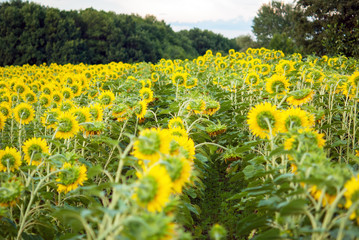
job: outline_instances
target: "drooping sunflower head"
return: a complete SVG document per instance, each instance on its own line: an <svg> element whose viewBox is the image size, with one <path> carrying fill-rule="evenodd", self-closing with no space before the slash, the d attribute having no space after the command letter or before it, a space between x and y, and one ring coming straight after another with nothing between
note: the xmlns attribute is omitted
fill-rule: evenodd
<svg viewBox="0 0 359 240"><path fill-rule="evenodd" d="M185 127L183 121L180 117L176 117L171 119L170 119L168 123L168 128L174 128L178 127L184 129L185 129Z"/></svg>
<svg viewBox="0 0 359 240"><path fill-rule="evenodd" d="M206 108L206 102L202 99L192 99L189 103L187 107L187 109L196 114L202 114L203 112Z"/></svg>
<svg viewBox="0 0 359 240"><path fill-rule="evenodd" d="M65 194L83 185L84 182L88 179L87 176L87 168L83 165L77 165L66 162L65 162L62 167L57 179L55 180L58 182L58 186L57 190L59 193L64 192Z"/></svg>
<svg viewBox="0 0 359 240"><path fill-rule="evenodd" d="M34 165L38 166L41 162L42 161L45 154L49 154L49 149L47 145L47 143L45 139L37 138L28 139L28 140L24 142L23 149L24 154L24 159L28 164L29 165Z"/></svg>
<svg viewBox="0 0 359 240"><path fill-rule="evenodd" d="M145 208L151 212L160 212L164 207L170 200L170 196L172 191L172 182L170 177L165 167L161 165L156 165L144 170L143 174L139 173L139 178L137 182L137 186L135 189L135 193L133 197L137 202L141 206Z"/></svg>
<svg viewBox="0 0 359 240"><path fill-rule="evenodd" d="M18 169L21 165L21 156L19 151L16 150L18 149L11 147L7 147L3 150L0 150L0 171L6 172L7 171L12 171L12 172Z"/></svg>
<svg viewBox="0 0 359 240"><path fill-rule="evenodd" d="M265 138L269 138L271 135L274 136L280 131L282 125L281 112L275 108L277 107L268 102L264 102L266 103L261 103L257 105L250 110L248 114L248 118L247 122L251 131L254 135L258 136L263 139Z"/></svg>
<svg viewBox="0 0 359 240"><path fill-rule="evenodd" d="M20 123L23 124L27 124L31 122L34 118L35 112L33 108L30 104L26 103L21 103L15 107L13 112L15 120Z"/></svg>
<svg viewBox="0 0 359 240"><path fill-rule="evenodd" d="M149 160L150 165L156 162L161 158L161 154L169 154L169 148L171 136L168 130L162 129L157 129L153 128L151 129L146 129L140 132L138 139L134 142L134 150L131 154L140 160Z"/></svg>
<svg viewBox="0 0 359 240"><path fill-rule="evenodd" d="M56 123L56 133L55 137L57 138L64 139L72 138L74 136L78 133L80 129L78 121L76 120L76 116L69 112L62 112L59 116Z"/></svg>
<svg viewBox="0 0 359 240"><path fill-rule="evenodd" d="M295 90L297 91L292 91L288 94L290 95L287 99L288 104L295 106L299 106L303 104L307 103L313 99L314 91L310 89L306 88L305 89Z"/></svg>
<svg viewBox="0 0 359 240"><path fill-rule="evenodd" d="M267 80L266 85L266 91L271 94L283 94L289 90L289 87L290 85L286 77L282 75L278 75L276 74Z"/></svg>

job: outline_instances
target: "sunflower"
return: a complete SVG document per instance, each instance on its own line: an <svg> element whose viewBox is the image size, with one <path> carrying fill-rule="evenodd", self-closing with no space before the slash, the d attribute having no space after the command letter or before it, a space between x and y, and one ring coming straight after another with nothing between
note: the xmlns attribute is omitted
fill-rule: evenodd
<svg viewBox="0 0 359 240"><path fill-rule="evenodd" d="M177 86L184 86L187 79L187 74L185 73L179 72L175 72L174 74L173 72L172 79L172 83Z"/></svg>
<svg viewBox="0 0 359 240"><path fill-rule="evenodd" d="M288 94L289 95L290 95L287 99L288 104L295 106L299 106L303 104L307 103L313 99L314 91L310 89L300 89L302 90L293 91Z"/></svg>
<svg viewBox="0 0 359 240"><path fill-rule="evenodd" d="M1 102L0 105L0 111L4 116L5 117L7 118L11 116L12 110L11 105L7 102Z"/></svg>
<svg viewBox="0 0 359 240"><path fill-rule="evenodd" d="M18 169L21 165L21 157L20 152L16 149L12 147L6 147L5 150L0 150L0 171L1 171L5 172L9 170L13 172L14 171Z"/></svg>
<svg viewBox="0 0 359 240"><path fill-rule="evenodd" d="M78 121L76 120L76 116L69 112L61 112L59 116L56 123L56 133L55 137L57 138L64 139L68 139L73 137L74 136L78 133L80 129Z"/></svg>
<svg viewBox="0 0 359 240"><path fill-rule="evenodd" d="M138 177L137 186L135 189L135 193L133 197L137 202L141 206L145 208L151 212L160 212L169 201L172 190L172 182L170 177L165 167L159 165L155 165L145 170L144 173L137 173Z"/></svg>
<svg viewBox="0 0 359 240"><path fill-rule="evenodd" d="M91 116L90 109L89 107L83 107L79 108L75 108L70 111L71 115L72 113L76 118L76 119L79 124L92 121L91 120ZM80 128L81 129L83 129L82 125Z"/></svg>
<svg viewBox="0 0 359 240"><path fill-rule="evenodd" d="M112 104L115 99L115 97L114 93L108 90L107 90L105 91L104 91L100 94L99 99L103 106L108 107Z"/></svg>
<svg viewBox="0 0 359 240"><path fill-rule="evenodd" d="M60 104L63 98L62 94L58 92L53 92L53 94L51 96L51 101L54 102L58 104Z"/></svg>
<svg viewBox="0 0 359 240"><path fill-rule="evenodd" d="M126 120L130 113L130 107L123 103L118 103L120 104L115 104L112 109L112 116L117 119L118 122L122 122L122 121Z"/></svg>
<svg viewBox="0 0 359 240"><path fill-rule="evenodd" d="M181 155L187 159L187 160L192 162L194 159L195 152L195 148L194 143L192 139L185 136L173 136L173 138L174 139L170 140L170 155L175 156L181 156Z"/></svg>
<svg viewBox="0 0 359 240"><path fill-rule="evenodd" d="M271 68L269 64L261 64L260 67L260 72L263 76L267 75L271 72Z"/></svg>
<svg viewBox="0 0 359 240"><path fill-rule="evenodd" d="M65 162L60 170L62 170L59 174L58 178L55 180L58 182L58 186L57 190L59 193L64 192L65 194L83 185L84 182L88 179L87 176L87 169L85 165L77 166L79 165L73 165L70 163Z"/></svg>
<svg viewBox="0 0 359 240"><path fill-rule="evenodd" d="M310 128L306 127L307 128L300 128L298 131L298 133L304 136L304 139L306 139L311 142L311 146L312 145L315 145L319 147L319 148L323 148L323 147L325 144L324 134L318 132ZM310 143L308 144L309 146L310 144Z"/></svg>
<svg viewBox="0 0 359 240"><path fill-rule="evenodd" d="M348 209L353 205L353 203L359 200L359 174L356 176L354 176L344 184L346 191L344 194L344 196L346 200L346 202L344 206L347 210ZM356 220L359 225L359 212L357 209L350 215L350 219L356 219Z"/></svg>
<svg viewBox="0 0 359 240"><path fill-rule="evenodd" d="M27 124L31 122L34 118L35 112L31 105L27 103L21 103L15 107L13 111L13 113L15 120L21 124Z"/></svg>
<svg viewBox="0 0 359 240"><path fill-rule="evenodd" d="M149 88L142 88L139 92L142 99L144 101L147 103L152 102L153 100L153 91Z"/></svg>
<svg viewBox="0 0 359 240"><path fill-rule="evenodd" d="M248 119L247 121L250 129L254 135L258 136L263 139L270 137L270 133L274 137L278 131L279 132L282 127L281 114L276 108L276 106L268 102L266 102L257 105L249 111L248 115Z"/></svg>
<svg viewBox="0 0 359 240"><path fill-rule="evenodd" d="M164 158L161 164L166 168L169 175L173 184L173 189L174 193L182 193L182 189L185 184L189 182L190 182L191 172L192 172L191 163L186 159L182 157L174 156L169 156L165 158Z"/></svg>
<svg viewBox="0 0 359 240"><path fill-rule="evenodd" d="M9 178L6 182L2 182L1 184L0 191L0 207L4 207L15 206L17 201L21 196L22 192L24 189L24 187L20 180L16 178Z"/></svg>
<svg viewBox="0 0 359 240"><path fill-rule="evenodd" d="M248 73L245 79L245 81L248 85L253 86L255 86L259 84L260 83L260 79L259 75L255 72L254 71L249 73Z"/></svg>
<svg viewBox="0 0 359 240"><path fill-rule="evenodd" d="M57 119L60 114L60 110L56 109L50 109L46 110L41 118L41 121L44 127L49 128L56 129L56 123Z"/></svg>
<svg viewBox="0 0 359 240"><path fill-rule="evenodd" d="M53 96L42 93L39 98L38 101L42 107L43 106L45 108L49 107L51 104L52 100L52 97Z"/></svg>
<svg viewBox="0 0 359 240"><path fill-rule="evenodd" d="M24 159L28 164L29 165L33 165L38 166L41 162L43 158L42 155L45 154L49 154L49 147L48 149L47 143L45 139L37 138L28 139L28 140L24 142L23 149L24 154Z"/></svg>
<svg viewBox="0 0 359 240"><path fill-rule="evenodd" d="M184 128L178 127L172 127L174 128L169 128L170 134L173 136L175 136L188 137L188 133L187 132Z"/></svg>
<svg viewBox="0 0 359 240"><path fill-rule="evenodd" d="M160 78L160 76L158 72L154 72L151 74L151 78L152 82L157 82Z"/></svg>
<svg viewBox="0 0 359 240"><path fill-rule="evenodd" d="M74 96L72 89L68 87L64 87L61 92L62 95L64 99L69 100L71 100Z"/></svg>
<svg viewBox="0 0 359 240"><path fill-rule="evenodd" d="M69 100L64 100L66 101L62 101L59 107L60 110L64 112L65 112L69 111L75 107L75 106L73 102Z"/></svg>
<svg viewBox="0 0 359 240"><path fill-rule="evenodd" d="M188 110L195 113L196 114L202 114L206 108L206 102L204 100L200 99L192 99L189 103L187 107Z"/></svg>
<svg viewBox="0 0 359 240"><path fill-rule="evenodd" d="M278 75L276 74L271 77L272 78L267 79L266 84L266 91L271 94L285 94L285 92L289 90L289 87L290 85L286 77L282 75Z"/></svg>
<svg viewBox="0 0 359 240"><path fill-rule="evenodd" d="M90 108L89 110L93 121L99 121L99 122L103 120L103 109L101 105L97 103L89 107Z"/></svg>
<svg viewBox="0 0 359 240"><path fill-rule="evenodd" d="M185 127L183 121L180 117L174 117L176 118L171 118L173 119L169 120L168 124L168 128L174 128L178 127L184 129L185 129Z"/></svg>
<svg viewBox="0 0 359 240"><path fill-rule="evenodd" d="M299 108L295 108L291 107L293 108L288 109L283 112L282 113L282 117L283 125L281 131L284 132L288 132L290 129L298 127L311 127L312 123L312 122L309 121L307 112Z"/></svg>
<svg viewBox="0 0 359 240"><path fill-rule="evenodd" d="M203 114L210 115L210 116L217 112L219 110L220 106L219 102L218 102L214 100L208 100L210 101L206 101L205 110L204 109Z"/></svg>
<svg viewBox="0 0 359 240"><path fill-rule="evenodd" d="M135 141L132 154L134 156L140 160L148 160L152 163L157 162L160 158L162 154L169 154L170 142L171 136L169 131L164 129L158 129L152 128L150 129L146 129L140 132L139 138Z"/></svg>
<svg viewBox="0 0 359 240"><path fill-rule="evenodd" d="M283 75L281 74L286 74L296 69L294 67L294 63L293 61L285 60L281 60L276 66L276 71L277 73Z"/></svg>
<svg viewBox="0 0 359 240"><path fill-rule="evenodd" d="M325 145L324 134L320 134L316 131L310 128L306 127L307 128L299 128L296 133L293 134L289 137L284 140L284 149L289 151L292 150L297 150L299 146L301 146L305 145L310 147L315 146L321 148ZM301 145L298 143L302 143Z"/></svg>
<svg viewBox="0 0 359 240"><path fill-rule="evenodd" d="M190 89L196 86L197 86L198 80L197 78L191 78L187 79L184 86L186 87L184 88Z"/></svg>
<svg viewBox="0 0 359 240"><path fill-rule="evenodd" d="M1 112L0 110L0 130L3 130L6 124L6 121L7 119Z"/></svg>
<svg viewBox="0 0 359 240"><path fill-rule="evenodd" d="M14 86L13 88L15 93L16 93L21 95L29 89L25 84L21 82L17 82Z"/></svg>
<svg viewBox="0 0 359 240"><path fill-rule="evenodd" d="M144 100L140 101L136 104L134 108L134 112L136 115L136 117L140 120L144 118L147 111L147 104Z"/></svg>
<svg viewBox="0 0 359 240"><path fill-rule="evenodd" d="M32 104L36 102L37 100L36 94L31 90L26 90L28 91L24 92L23 97L24 95L24 99L27 103Z"/></svg>

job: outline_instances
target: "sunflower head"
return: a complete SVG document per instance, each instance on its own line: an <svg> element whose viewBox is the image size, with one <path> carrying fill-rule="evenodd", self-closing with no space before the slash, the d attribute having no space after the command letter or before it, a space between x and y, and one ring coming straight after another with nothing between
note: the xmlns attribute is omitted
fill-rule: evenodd
<svg viewBox="0 0 359 240"><path fill-rule="evenodd" d="M27 103L20 103L20 104L16 106L13 112L14 116L16 121L22 124L27 124L31 122L34 118L35 112L31 105Z"/></svg>
<svg viewBox="0 0 359 240"><path fill-rule="evenodd" d="M23 149L24 154L25 152L24 160L30 165L34 165L38 166L41 162L45 154L49 154L49 149L47 145L47 143L45 139L37 138L33 138L28 140L24 142Z"/></svg>
<svg viewBox="0 0 359 240"><path fill-rule="evenodd" d="M87 179L87 169L84 164L80 166L66 162L65 162L62 167L57 179L56 180L58 183L58 187L57 191L60 193L62 192L67 193L70 191L74 190L84 183Z"/></svg>
<svg viewBox="0 0 359 240"><path fill-rule="evenodd" d="M6 181L1 183L0 194L0 206L3 207L15 206L17 201L21 196L22 193L24 189L24 187L20 180L16 178L10 178Z"/></svg>
<svg viewBox="0 0 359 240"><path fill-rule="evenodd" d="M176 118L171 118L173 119L169 120L168 124L168 128L174 128L178 127L184 129L185 129L183 121L180 117L174 117Z"/></svg>
<svg viewBox="0 0 359 240"><path fill-rule="evenodd" d="M266 103L261 103L257 105L249 111L248 116L248 120L247 120L249 127L253 134L262 138L269 138L270 135L275 136L280 130L282 125L281 124L282 121L280 112L276 108L276 106L268 102L264 102Z"/></svg>
<svg viewBox="0 0 359 240"><path fill-rule="evenodd" d="M12 172L18 169L21 165L21 157L20 152L18 152L15 148L11 147L7 147L3 150L0 150L0 171L12 171Z"/></svg>
<svg viewBox="0 0 359 240"><path fill-rule="evenodd" d="M274 75L266 81L266 91L271 94L283 94L287 91L289 90L289 85L290 85L286 77L282 75Z"/></svg>
<svg viewBox="0 0 359 240"><path fill-rule="evenodd" d="M57 129L56 128L56 133L55 137L58 138L66 139L70 138L74 136L78 133L80 129L78 121L76 120L76 116L69 112L64 112L59 115L56 125Z"/></svg>
<svg viewBox="0 0 359 240"><path fill-rule="evenodd" d="M172 79L172 83L177 86L184 86L187 79L187 74L185 73L179 72L175 72L174 74L173 72Z"/></svg>

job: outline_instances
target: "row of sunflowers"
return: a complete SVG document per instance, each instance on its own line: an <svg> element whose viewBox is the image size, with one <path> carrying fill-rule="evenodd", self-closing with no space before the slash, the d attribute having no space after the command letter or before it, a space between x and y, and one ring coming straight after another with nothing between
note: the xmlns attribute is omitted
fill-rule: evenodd
<svg viewBox="0 0 359 240"><path fill-rule="evenodd" d="M244 53L231 50L225 55L209 51L193 60L162 60L157 63L113 63L97 65L68 65L10 66L0 68L0 127L1 131L0 154L0 237L7 239L206 239L261 239L273 238L354 239L357 235L359 218L357 137L357 113L359 74L357 60L341 56L332 58L308 56L304 59L298 54L285 56L282 52L262 49L249 49ZM210 177L214 169L218 169L218 178L222 185L214 184ZM213 207L218 207L223 218L214 211ZM216 196L209 197L211 190Z"/></svg>

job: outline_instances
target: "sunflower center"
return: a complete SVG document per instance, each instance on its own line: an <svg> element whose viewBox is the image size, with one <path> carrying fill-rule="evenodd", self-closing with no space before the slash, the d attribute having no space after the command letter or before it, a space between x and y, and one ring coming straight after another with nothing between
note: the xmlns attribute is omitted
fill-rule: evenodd
<svg viewBox="0 0 359 240"><path fill-rule="evenodd" d="M41 156L42 150L41 146L37 145L38 144L35 144L31 145L28 149L28 154L32 159L33 160L37 160L41 159Z"/></svg>
<svg viewBox="0 0 359 240"><path fill-rule="evenodd" d="M21 119L25 120L29 118L31 114L29 109L25 108L23 108L19 110L18 114L20 119Z"/></svg>
<svg viewBox="0 0 359 240"><path fill-rule="evenodd" d="M0 110L1 112L4 116L8 116L9 115L9 111L6 107L2 107Z"/></svg>
<svg viewBox="0 0 359 240"><path fill-rule="evenodd" d="M285 126L288 131L289 129L298 127L302 126L302 121L300 117L296 116L290 116L286 119L285 124Z"/></svg>
<svg viewBox="0 0 359 240"><path fill-rule="evenodd" d="M71 87L72 90L75 95L79 90L79 87L76 85L75 85Z"/></svg>
<svg viewBox="0 0 359 240"><path fill-rule="evenodd" d="M261 129L269 130L269 124L272 130L276 122L276 120L272 113L269 111L262 111L264 112L260 112L257 116L257 123Z"/></svg>
<svg viewBox="0 0 359 240"><path fill-rule="evenodd" d="M137 194L138 198L141 202L147 203L151 201L155 198L158 188L158 184L156 180L153 176L147 176L143 178L142 178L140 182L139 186L137 190Z"/></svg>
<svg viewBox="0 0 359 240"><path fill-rule="evenodd" d="M142 96L143 96L144 99L149 99L150 96L148 92L144 92Z"/></svg>
<svg viewBox="0 0 359 240"><path fill-rule="evenodd" d="M252 84L256 84L258 82L258 78L257 77L252 75L253 76L249 76L249 80Z"/></svg>
<svg viewBox="0 0 359 240"><path fill-rule="evenodd" d="M53 96L53 100L57 102L61 100L60 96L56 94L56 95Z"/></svg>
<svg viewBox="0 0 359 240"><path fill-rule="evenodd" d="M107 95L106 95L104 96L103 96L101 100L102 104L107 105L109 105L111 102L111 97Z"/></svg>
<svg viewBox="0 0 359 240"><path fill-rule="evenodd" d="M35 99L33 95L34 94L29 93L31 94L26 94L26 100L30 102L33 102Z"/></svg>
<svg viewBox="0 0 359 240"><path fill-rule="evenodd" d="M16 160L14 156L11 154L8 153L4 155L1 159L1 164L4 166L10 166L10 167L14 165Z"/></svg>
<svg viewBox="0 0 359 240"><path fill-rule="evenodd" d="M49 88L45 88L43 91L44 93L48 95L51 94L51 90Z"/></svg>
<svg viewBox="0 0 359 240"><path fill-rule="evenodd" d="M273 92L277 93L281 93L285 91L285 86L283 82L281 81L277 81L273 82L271 87Z"/></svg>
<svg viewBox="0 0 359 240"><path fill-rule="evenodd" d="M64 91L63 94L64 98L66 99L70 98L71 95L69 91Z"/></svg>
<svg viewBox="0 0 359 240"><path fill-rule="evenodd" d="M61 106L61 110L63 111L67 111L72 108L72 105L69 103L63 103Z"/></svg>
<svg viewBox="0 0 359 240"><path fill-rule="evenodd" d="M67 168L60 172L59 177L61 180L62 184L67 185L73 184L78 180L80 175L80 171L79 169L75 167L70 167L72 168Z"/></svg>
<svg viewBox="0 0 359 240"><path fill-rule="evenodd" d="M46 97L42 97L40 100L40 104L43 105L47 105L49 103L49 99Z"/></svg>
<svg viewBox="0 0 359 240"><path fill-rule="evenodd" d="M59 126L59 131L62 132L70 132L72 130L73 126L71 119L66 118L61 120L60 119Z"/></svg>

